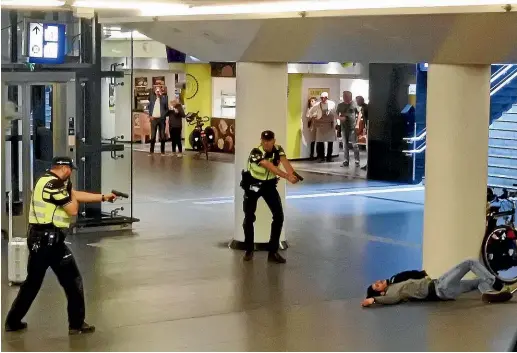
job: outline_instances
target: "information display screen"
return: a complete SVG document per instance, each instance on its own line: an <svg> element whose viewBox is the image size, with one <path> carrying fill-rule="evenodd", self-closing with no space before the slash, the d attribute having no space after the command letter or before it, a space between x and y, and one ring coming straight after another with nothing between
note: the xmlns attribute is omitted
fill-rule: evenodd
<svg viewBox="0 0 517 353"><path fill-rule="evenodd" d="M28 59L29 63L42 64L60 64L64 63L66 51L66 24L46 23L41 23L31 22L28 26L28 33L27 37L28 49Z"/></svg>

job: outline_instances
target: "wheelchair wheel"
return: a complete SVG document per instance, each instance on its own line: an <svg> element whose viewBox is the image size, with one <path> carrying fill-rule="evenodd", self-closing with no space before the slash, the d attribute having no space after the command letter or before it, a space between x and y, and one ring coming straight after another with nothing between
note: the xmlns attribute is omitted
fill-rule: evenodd
<svg viewBox="0 0 517 353"><path fill-rule="evenodd" d="M514 229L508 226L497 226L492 231L485 235L482 244L481 252L483 261L486 267L491 273L502 281L511 284L517 282L517 237Z"/></svg>

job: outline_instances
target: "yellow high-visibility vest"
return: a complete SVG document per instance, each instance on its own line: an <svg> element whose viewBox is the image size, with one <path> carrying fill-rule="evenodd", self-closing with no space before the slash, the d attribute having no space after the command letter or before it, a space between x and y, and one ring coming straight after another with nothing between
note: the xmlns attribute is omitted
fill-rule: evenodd
<svg viewBox="0 0 517 353"><path fill-rule="evenodd" d="M66 212L63 207L54 204L49 200L53 199L59 201L70 197L67 190L66 185L58 188L52 187L52 181L57 177L48 173L37 180L33 192L30 206L29 219L29 224L52 224L56 227L61 228L69 228L71 221L71 217Z"/></svg>
<svg viewBox="0 0 517 353"><path fill-rule="evenodd" d="M276 145L271 153L267 153L264 149L261 144L259 147L253 149L250 155L248 162L248 170L254 179L265 181L272 180L278 177L266 168L258 164L263 160L266 160L272 163L276 166L278 166L280 161L280 157L286 155L281 145Z"/></svg>

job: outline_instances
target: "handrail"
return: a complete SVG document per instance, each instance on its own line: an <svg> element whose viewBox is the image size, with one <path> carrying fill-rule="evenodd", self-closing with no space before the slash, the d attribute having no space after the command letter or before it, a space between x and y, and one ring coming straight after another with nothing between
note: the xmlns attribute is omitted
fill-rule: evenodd
<svg viewBox="0 0 517 353"><path fill-rule="evenodd" d="M408 137L402 139L407 142L409 142L408 143L421 141L425 139L426 135L426 128L424 128L421 132L421 134L417 136L412 137Z"/></svg>
<svg viewBox="0 0 517 353"><path fill-rule="evenodd" d="M513 64L507 64L502 66L491 76L490 83L492 84L500 78L506 75L501 81L495 83L493 87L490 88L490 96L494 95L508 84L514 79L517 79L517 65ZM418 136L404 138L402 139L408 143L414 143L420 141L426 140L426 128L424 128ZM412 155L421 153L426 150L426 141L419 147L408 150L401 151L406 154ZM513 70L510 72L508 71Z"/></svg>
<svg viewBox="0 0 517 353"><path fill-rule="evenodd" d="M403 153L410 154L418 154L426 150L426 144L422 144L419 148L411 150L402 150Z"/></svg>
<svg viewBox="0 0 517 353"><path fill-rule="evenodd" d="M507 72L513 65L511 64L505 64L507 65L502 65L491 77L490 83L494 82L496 80Z"/></svg>
<svg viewBox="0 0 517 353"><path fill-rule="evenodd" d="M503 80L499 82L492 88L490 92L490 96L492 96L497 93L497 92L503 88L508 84L514 79L517 78L517 65L513 65L511 66L516 66L511 74L509 75Z"/></svg>

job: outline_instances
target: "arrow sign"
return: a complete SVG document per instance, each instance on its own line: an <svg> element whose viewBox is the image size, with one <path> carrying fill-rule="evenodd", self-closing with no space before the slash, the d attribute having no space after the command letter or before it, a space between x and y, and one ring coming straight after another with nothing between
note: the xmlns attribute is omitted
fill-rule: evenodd
<svg viewBox="0 0 517 353"><path fill-rule="evenodd" d="M30 31L29 34L29 56L32 57L43 58L43 29L41 24L37 23L30 23L29 26Z"/></svg>

